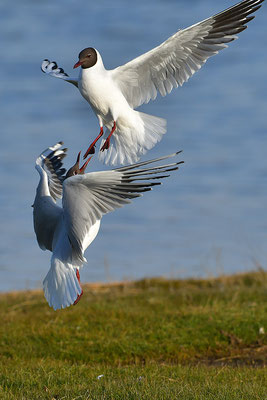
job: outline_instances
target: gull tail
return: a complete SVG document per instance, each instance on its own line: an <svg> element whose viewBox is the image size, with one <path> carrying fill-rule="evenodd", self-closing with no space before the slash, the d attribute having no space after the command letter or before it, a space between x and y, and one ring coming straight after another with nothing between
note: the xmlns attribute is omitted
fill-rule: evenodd
<svg viewBox="0 0 267 400"><path fill-rule="evenodd" d="M165 119L147 114L133 110L133 118L130 125L123 127L123 121L117 120L117 128L111 138L109 149L99 153L99 161L112 165L123 164L131 164L137 162L140 158L144 154L158 143L166 132L166 121ZM107 136L107 131L102 141L100 147L101 148L104 143Z"/></svg>
<svg viewBox="0 0 267 400"><path fill-rule="evenodd" d="M155 144L159 142L162 138L163 134L167 133L166 132L166 126L167 124L165 119L147 114L146 113L138 112L139 116L142 120L144 125L144 138L143 143L140 143L141 147L146 151L149 150L155 146ZM140 154L144 154L143 152Z"/></svg>
<svg viewBox="0 0 267 400"><path fill-rule="evenodd" d="M82 294L82 289L79 280L79 267L73 267L72 264L65 262L64 263L59 259L53 256L52 255L51 263L51 267L43 282L44 294L49 306L54 308L54 310L64 308L77 303Z"/></svg>

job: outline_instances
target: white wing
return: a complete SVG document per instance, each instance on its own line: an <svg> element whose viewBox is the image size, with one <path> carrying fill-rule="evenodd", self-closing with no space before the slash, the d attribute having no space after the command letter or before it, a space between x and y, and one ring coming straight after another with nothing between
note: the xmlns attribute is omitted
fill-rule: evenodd
<svg viewBox="0 0 267 400"><path fill-rule="evenodd" d="M68 74L64 72L63 68L59 67L55 61L50 62L48 59L45 59L42 63L41 68L42 72L50 76L62 79L70 83L71 83L78 88L78 79L74 78L68 76Z"/></svg>
<svg viewBox="0 0 267 400"><path fill-rule="evenodd" d="M163 97L174 88L183 85L207 60L211 56L217 54L219 50L228 47L226 43L230 42L238 38L236 35L248 27L244 25L254 18L254 16L247 17L256 11L264 0L245 0L220 13L176 33L156 48L115 69L111 73L116 81L130 105L135 108L156 98L158 91Z"/></svg>
<svg viewBox="0 0 267 400"><path fill-rule="evenodd" d="M62 197L62 183L65 170L62 166L62 159L65 157L67 149L60 149L63 143L59 142L54 146L50 147L40 154L36 161L36 165L35 166L40 175L40 181L37 188L33 208L34 228L39 246L44 250L48 249L48 250L52 251L54 233L62 213L62 209L56 205L56 199Z"/></svg>
<svg viewBox="0 0 267 400"><path fill-rule="evenodd" d="M63 166L62 161L65 157L67 152L67 148L60 149L64 142L58 142L57 144L48 148L43 152L39 156L36 160L36 168L40 167L44 170L47 175L50 194L54 201L62 197L62 183L64 179L64 175L67 169L61 167Z"/></svg>
<svg viewBox="0 0 267 400"><path fill-rule="evenodd" d="M149 164L168 158L174 157L180 152L153 160L132 165L108 171L89 173L82 175L77 175L65 180L63 186L63 200L64 218L66 225L69 239L71 243L74 255L83 263L83 242L89 230L103 215L131 202L131 199L141 196L142 192L151 190L152 186L160 184L159 179L169 176L166 172L178 169L179 162L142 169L139 167Z"/></svg>

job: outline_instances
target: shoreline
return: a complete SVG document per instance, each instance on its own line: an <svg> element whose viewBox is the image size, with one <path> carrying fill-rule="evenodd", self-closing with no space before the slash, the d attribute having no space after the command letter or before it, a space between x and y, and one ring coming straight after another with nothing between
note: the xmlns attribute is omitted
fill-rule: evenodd
<svg viewBox="0 0 267 400"><path fill-rule="evenodd" d="M231 283L236 280L240 280L240 279L261 274L267 278L267 269L261 268L261 267L256 269L247 271L230 274L223 274L216 276L205 277L201 277L193 278L195 277L181 278L168 278L163 276L151 277L147 277L139 279L133 280L116 280L108 282L103 282L99 281L95 282L81 282L83 289L87 290L96 291L96 292L104 290L104 289L120 287L130 288L137 285L142 283L150 285L154 283L170 284L181 285L192 285L194 286L206 284ZM24 289L14 290L0 291L0 297L7 295L15 296L23 293L27 293L38 294L43 292L42 287L34 289Z"/></svg>

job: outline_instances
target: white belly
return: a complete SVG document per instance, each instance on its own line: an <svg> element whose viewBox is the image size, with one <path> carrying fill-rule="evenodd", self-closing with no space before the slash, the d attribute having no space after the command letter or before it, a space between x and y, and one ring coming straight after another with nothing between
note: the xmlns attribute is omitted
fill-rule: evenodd
<svg viewBox="0 0 267 400"><path fill-rule="evenodd" d="M122 110L131 109L123 95L111 78L107 71L104 72L106 73L95 71L91 69L82 70L81 77L78 84L79 89L83 97L88 101L96 115L102 119L105 125L106 125L115 120L116 121Z"/></svg>

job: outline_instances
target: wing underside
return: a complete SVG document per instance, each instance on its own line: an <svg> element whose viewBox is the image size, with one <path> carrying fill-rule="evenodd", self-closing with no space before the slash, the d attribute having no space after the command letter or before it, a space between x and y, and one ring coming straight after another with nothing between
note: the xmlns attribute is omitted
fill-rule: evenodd
<svg viewBox="0 0 267 400"><path fill-rule="evenodd" d="M181 86L206 62L208 58L216 54L221 50L228 47L228 43L238 38L237 34L247 28L246 24L255 17L250 15L257 11L264 0L245 0L226 10L194 25L179 31L157 47L122 66L111 71L112 74L130 105L135 108L156 98L158 92L163 96L171 92L173 88Z"/></svg>
<svg viewBox="0 0 267 400"><path fill-rule="evenodd" d="M108 171L89 173L83 175L79 175L66 179L63 186L63 201L64 217L66 224L69 238L72 244L73 251L77 253L75 256L82 261L83 259L83 246L84 240L89 231L94 224L101 219L103 215L131 202L131 200L142 195L143 193L151 190L153 186L161 184L161 180L169 176L169 172L178 169L179 165L183 161L176 161L166 164L146 167L149 165L159 162L168 158L175 158L180 152L153 160L140 163Z"/></svg>

